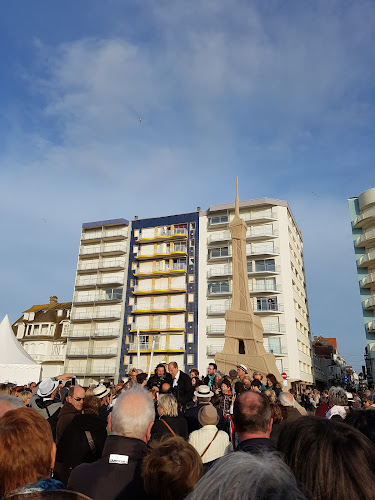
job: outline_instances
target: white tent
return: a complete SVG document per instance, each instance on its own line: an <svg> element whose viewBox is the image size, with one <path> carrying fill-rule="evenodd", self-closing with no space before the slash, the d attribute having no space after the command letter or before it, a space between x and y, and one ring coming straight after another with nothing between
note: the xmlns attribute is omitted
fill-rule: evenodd
<svg viewBox="0 0 375 500"><path fill-rule="evenodd" d="M21 385L27 384L28 382L33 381L38 382L40 379L41 366L29 355L17 340L13 332L8 316L6 315L0 324L0 383L7 381Z"/></svg>

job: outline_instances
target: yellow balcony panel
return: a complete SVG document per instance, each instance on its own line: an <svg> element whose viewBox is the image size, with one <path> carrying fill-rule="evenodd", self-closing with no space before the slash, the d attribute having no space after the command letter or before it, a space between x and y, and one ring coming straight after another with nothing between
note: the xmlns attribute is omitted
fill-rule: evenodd
<svg viewBox="0 0 375 500"><path fill-rule="evenodd" d="M154 241L172 241L180 239L187 239L188 235L187 229L179 229L181 228L170 231L162 231L158 233L158 234L152 237L141 237L137 239L137 243L148 243Z"/></svg>
<svg viewBox="0 0 375 500"><path fill-rule="evenodd" d="M130 330L130 332L134 333L138 331L143 332L184 332L186 328L187 327L183 324L171 327L160 327L162 326L157 327L156 325L152 327L141 327L137 328L136 324L132 323Z"/></svg>
<svg viewBox="0 0 375 500"><path fill-rule="evenodd" d="M139 277L148 277L161 276L180 275L186 273L184 274L188 273L186 268L182 269L176 269L178 268L174 269L166 269L168 270L156 269L152 271L148 272L135 271L134 276Z"/></svg>
<svg viewBox="0 0 375 500"><path fill-rule="evenodd" d="M173 250L169 252L164 252L152 254L148 255L144 254L137 255L135 258L138 260L146 260L155 259L175 257L186 257L188 252L184 251L175 251Z"/></svg>
<svg viewBox="0 0 375 500"><path fill-rule="evenodd" d="M163 313L173 313L186 312L186 307L166 306L162 307L140 306L139 307L135 305L132 309L132 313L135 314L147 314L156 313L154 314Z"/></svg>
<svg viewBox="0 0 375 500"><path fill-rule="evenodd" d="M184 353L186 349L185 348L185 344L181 343L175 345L173 344L167 344L164 346L154 346L154 353L176 352L180 352ZM152 349L152 343L140 343L140 353L150 353ZM138 349L137 343L130 343L129 346L128 353L137 353L137 347Z"/></svg>
<svg viewBox="0 0 375 500"><path fill-rule="evenodd" d="M148 290L146 289L140 289L140 287L136 286L135 285L133 292L134 295L160 295L165 294L182 293L186 293L186 286L183 288L174 288L174 287L163 289L152 288Z"/></svg>

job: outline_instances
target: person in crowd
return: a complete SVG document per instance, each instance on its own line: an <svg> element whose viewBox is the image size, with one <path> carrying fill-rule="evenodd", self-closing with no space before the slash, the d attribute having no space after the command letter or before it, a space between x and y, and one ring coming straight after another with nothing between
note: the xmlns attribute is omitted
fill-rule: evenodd
<svg viewBox="0 0 375 500"><path fill-rule="evenodd" d="M54 440L56 441L56 432L58 419L62 406L62 402L55 403L54 398L58 385L58 381L51 378L44 380L39 384L36 394L34 393L30 401L30 406L43 416L48 422L50 424Z"/></svg>
<svg viewBox="0 0 375 500"><path fill-rule="evenodd" d="M178 416L178 406L176 398L171 394L162 394L158 397L157 406L157 410L158 416L151 430L151 440L157 439L159 440L165 436L179 436L186 440L188 439L188 426L185 418Z"/></svg>
<svg viewBox="0 0 375 500"><path fill-rule="evenodd" d="M28 389L27 389L20 391L17 395L17 397L23 402L25 406L29 406L32 395L32 392Z"/></svg>
<svg viewBox="0 0 375 500"><path fill-rule="evenodd" d="M190 377L193 379L195 377L199 378L199 370L196 368L192 368L189 372Z"/></svg>
<svg viewBox="0 0 375 500"><path fill-rule="evenodd" d="M63 404L68 394L69 389L72 385L72 381L71 380L67 380L63 386L64 387L60 388L60 400Z"/></svg>
<svg viewBox="0 0 375 500"><path fill-rule="evenodd" d="M46 419L34 409L24 407L21 401L23 407L6 412L0 419L0 498L8 498L13 494L37 491L59 489L63 488L62 483L50 477L52 469L54 465L56 449L53 439L51 428Z"/></svg>
<svg viewBox="0 0 375 500"><path fill-rule="evenodd" d="M236 397L233 410L233 422L234 428L238 435L239 443L237 450L255 454L275 451L275 448L270 438L272 427L272 421L270 404L267 398L263 394L259 394L250 391L246 391Z"/></svg>
<svg viewBox="0 0 375 500"><path fill-rule="evenodd" d="M83 387L76 385L69 388L63 407L62 407L58 417L56 433L56 443L58 443L63 433L66 428L72 421L76 416L82 413L83 406L85 398L85 391Z"/></svg>
<svg viewBox="0 0 375 500"><path fill-rule="evenodd" d="M216 387L215 380L217 370L217 366L216 363L209 363L207 371L207 375L205 376L203 381L205 385L206 385L212 389L214 385Z"/></svg>
<svg viewBox="0 0 375 500"><path fill-rule="evenodd" d="M71 471L77 466L82 463L91 463L97 460L101 457L107 435L107 423L98 417L101 406L101 400L93 395L85 398L83 405L82 413L78 413L66 427L61 437L57 446L56 462L55 469L61 481L66 485L68 482Z"/></svg>
<svg viewBox="0 0 375 500"><path fill-rule="evenodd" d="M265 390L266 388L263 383L262 380L263 380L263 376L260 372L256 371L254 371L253 374L253 380L259 380L261 383L261 387L260 391Z"/></svg>
<svg viewBox="0 0 375 500"><path fill-rule="evenodd" d="M203 406L211 404L211 399L214 394L207 385L200 385L194 393L197 399L197 403L196 406L187 409L185 413L185 418L187 422L188 426L188 430L189 434L195 430L198 430L201 426L199 421L198 416L199 411ZM225 428L225 422L221 408L216 407L215 411L216 411L219 417L219 421L218 428L222 430Z"/></svg>
<svg viewBox="0 0 375 500"><path fill-rule="evenodd" d="M171 437L160 441L154 441L150 447L150 452L143 461L143 467L142 474L144 481L144 486L146 493L151 500L171 500L184 499L192 490L201 477L203 471L202 462L195 448L180 437Z"/></svg>
<svg viewBox="0 0 375 500"><path fill-rule="evenodd" d="M138 370L136 368L132 368L129 372L129 375L128 373L130 380L132 380L134 382L138 381L137 380Z"/></svg>
<svg viewBox="0 0 375 500"><path fill-rule="evenodd" d="M263 391L262 390L262 394L267 397L268 401L269 399L270 404L274 404L277 403L277 397L275 392L271 389L267 389Z"/></svg>
<svg viewBox="0 0 375 500"><path fill-rule="evenodd" d="M329 408L328 401L328 397L321 395L319 402L319 404L317 407L315 412L315 416L323 418L325 418L327 411L328 413Z"/></svg>
<svg viewBox="0 0 375 500"><path fill-rule="evenodd" d="M187 403L193 399L194 391L189 375L179 370L177 362L170 362L168 365L169 372L173 379L172 386L172 392L182 407L185 407Z"/></svg>
<svg viewBox="0 0 375 500"><path fill-rule="evenodd" d="M191 380L193 388L195 389L201 385L204 385L203 381L198 377L192 377Z"/></svg>
<svg viewBox="0 0 375 500"><path fill-rule="evenodd" d="M281 384L277 381L276 377L272 373L268 373L266 377L266 387L274 391L276 395L277 398L282 391L282 387Z"/></svg>
<svg viewBox="0 0 375 500"><path fill-rule="evenodd" d="M290 422L302 417L301 413L295 408L296 401L291 393L287 392L281 392L278 398L279 402L279 405L281 409L283 420L284 421Z"/></svg>
<svg viewBox="0 0 375 500"><path fill-rule="evenodd" d="M160 390L161 385L165 382L172 384L172 379L171 375L167 372L165 367L164 364L160 363L156 366L155 370L154 375L150 377L147 383L147 387L150 389L155 386Z"/></svg>
<svg viewBox="0 0 375 500"><path fill-rule="evenodd" d="M281 409L281 407L277 404L271 403L273 404L270 404L271 411L272 425L272 430L270 436L270 438L276 447L278 435L280 431L281 425L280 425L283 421L283 417Z"/></svg>
<svg viewBox="0 0 375 500"><path fill-rule="evenodd" d="M237 370L235 369L231 369L229 372L229 379L231 380L232 386L233 388L234 386L234 385L239 379L237 374Z"/></svg>
<svg viewBox="0 0 375 500"><path fill-rule="evenodd" d="M251 391L259 393L262 391L262 386L264 387L260 380L257 379L253 379L251 382L250 389Z"/></svg>
<svg viewBox="0 0 375 500"><path fill-rule="evenodd" d="M326 419L331 419L335 415L339 415L343 419L345 419L347 414L345 407L348 403L347 394L343 388L339 387L331 387L328 394L329 404L329 409L326 415Z"/></svg>
<svg viewBox="0 0 375 500"><path fill-rule="evenodd" d="M202 477L186 500L276 500L306 500L304 495L299 489L292 473L287 465L274 453L255 455L243 452L235 452L217 460L210 470Z"/></svg>
<svg viewBox="0 0 375 500"><path fill-rule="evenodd" d="M345 423L354 427L357 429L370 439L370 440L375 446L375 412L363 410L355 411L349 413L345 419Z"/></svg>
<svg viewBox="0 0 375 500"><path fill-rule="evenodd" d="M143 373L143 372L139 374L138 374L136 378L138 384L139 384L144 387L147 385L147 377L148 377L147 373Z"/></svg>
<svg viewBox="0 0 375 500"><path fill-rule="evenodd" d="M160 388L159 393L160 394L168 394L172 393L172 387L170 383L168 382L163 382Z"/></svg>
<svg viewBox="0 0 375 500"><path fill-rule="evenodd" d="M362 406L362 402L360 397L358 395L354 395L353 398L352 407L353 411L356 411L361 410Z"/></svg>
<svg viewBox="0 0 375 500"><path fill-rule="evenodd" d="M112 398L110 394L110 390L106 386L102 385L99 385L93 389L92 395L99 398L101 402L101 407L99 413L99 417L105 422L107 422L109 413L112 406Z"/></svg>
<svg viewBox="0 0 375 500"><path fill-rule="evenodd" d="M231 383L228 378L224 378L221 383L219 397L219 407L222 411L225 418L227 418L230 416L233 398Z"/></svg>
<svg viewBox="0 0 375 500"><path fill-rule="evenodd" d="M36 382L31 382L33 381L29 382L28 387L31 391L34 394L36 387Z"/></svg>
<svg viewBox="0 0 375 500"><path fill-rule="evenodd" d="M229 444L229 437L227 433L217 428L219 417L215 408L211 405L206 405L201 407L198 413L198 420L202 427L189 435L189 442L198 452L203 464L210 464L218 458L223 456Z"/></svg>
<svg viewBox="0 0 375 500"><path fill-rule="evenodd" d="M0 383L0 395L6 394L4 395L10 395L10 389L7 384L3 383Z"/></svg>
<svg viewBox="0 0 375 500"><path fill-rule="evenodd" d="M368 397L364 397L362 400L362 405L364 409L374 410L375 408L375 403L374 405L373 400Z"/></svg>
<svg viewBox="0 0 375 500"><path fill-rule="evenodd" d="M240 364L238 365L237 366L237 376L239 379L235 384L234 388L235 390L236 395L237 395L244 391L243 379L244 377L248 372L247 368L244 364Z"/></svg>
<svg viewBox="0 0 375 500"><path fill-rule="evenodd" d="M375 448L368 438L359 431L343 422L334 421L311 416L307 416L282 427L279 437L278 449L291 469L298 483L302 485L308 498L330 500L360 500L374 498L375 464Z"/></svg>
<svg viewBox="0 0 375 500"><path fill-rule="evenodd" d="M136 383L128 390L121 394L110 415L108 425L111 435L107 437L104 447L102 458L91 464L81 464L72 471L68 484L68 488L83 493L95 500L114 500L120 498L137 498L142 499L146 497L140 472L142 462L147 453L147 443L150 438L155 416L154 405L147 391Z"/></svg>
<svg viewBox="0 0 375 500"><path fill-rule="evenodd" d="M243 378L242 381L244 390L251 390L251 385L252 381L250 375L246 374Z"/></svg>
<svg viewBox="0 0 375 500"><path fill-rule="evenodd" d="M22 400L16 397L9 394L0 394L0 417L1 417L7 412L15 409L24 407L24 404Z"/></svg>
<svg viewBox="0 0 375 500"><path fill-rule="evenodd" d="M368 389L364 391L364 397L368 397L371 400L373 400L373 395L371 390Z"/></svg>

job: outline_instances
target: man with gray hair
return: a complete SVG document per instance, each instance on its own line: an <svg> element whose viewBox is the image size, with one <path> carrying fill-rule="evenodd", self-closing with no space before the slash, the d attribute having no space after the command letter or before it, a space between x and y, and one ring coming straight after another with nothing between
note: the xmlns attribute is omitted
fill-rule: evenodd
<svg viewBox="0 0 375 500"><path fill-rule="evenodd" d="M17 397L6 394L2 394L1 396L0 394L0 417L2 417L6 412L19 408L24 407L24 405L23 401L18 398Z"/></svg>
<svg viewBox="0 0 375 500"><path fill-rule="evenodd" d="M296 402L292 394L288 392L281 392L279 396L279 405L282 411L283 421L291 422L303 416L296 407Z"/></svg>
<svg viewBox="0 0 375 500"><path fill-rule="evenodd" d="M120 498L130 498L139 499L148 497L144 492L141 474L141 467L143 459L147 453L147 442L149 441L155 416L154 404L148 392L141 385L136 384L120 395L110 415L108 427L111 433L107 438L104 447L102 458L96 462L89 464L82 464L73 469L68 484L69 489L85 494L94 500L114 500Z"/></svg>

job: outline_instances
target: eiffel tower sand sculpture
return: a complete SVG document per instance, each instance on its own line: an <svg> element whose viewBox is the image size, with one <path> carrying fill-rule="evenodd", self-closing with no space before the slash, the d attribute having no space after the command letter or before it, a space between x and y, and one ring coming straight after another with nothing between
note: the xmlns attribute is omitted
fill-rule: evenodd
<svg viewBox="0 0 375 500"><path fill-rule="evenodd" d="M263 328L260 318L254 315L252 308L249 291L246 252L246 238L247 226L244 220L239 217L238 177L236 179L235 217L229 224L232 241L232 271L233 275L232 298L232 304L230 309L226 311L225 316L226 325L224 349L215 355L215 361L220 371L228 373L230 369L234 369L240 364L245 365L249 372L258 371L265 377L268 373L273 373L278 381L282 380L277 366L274 355L266 353L263 343Z"/></svg>

